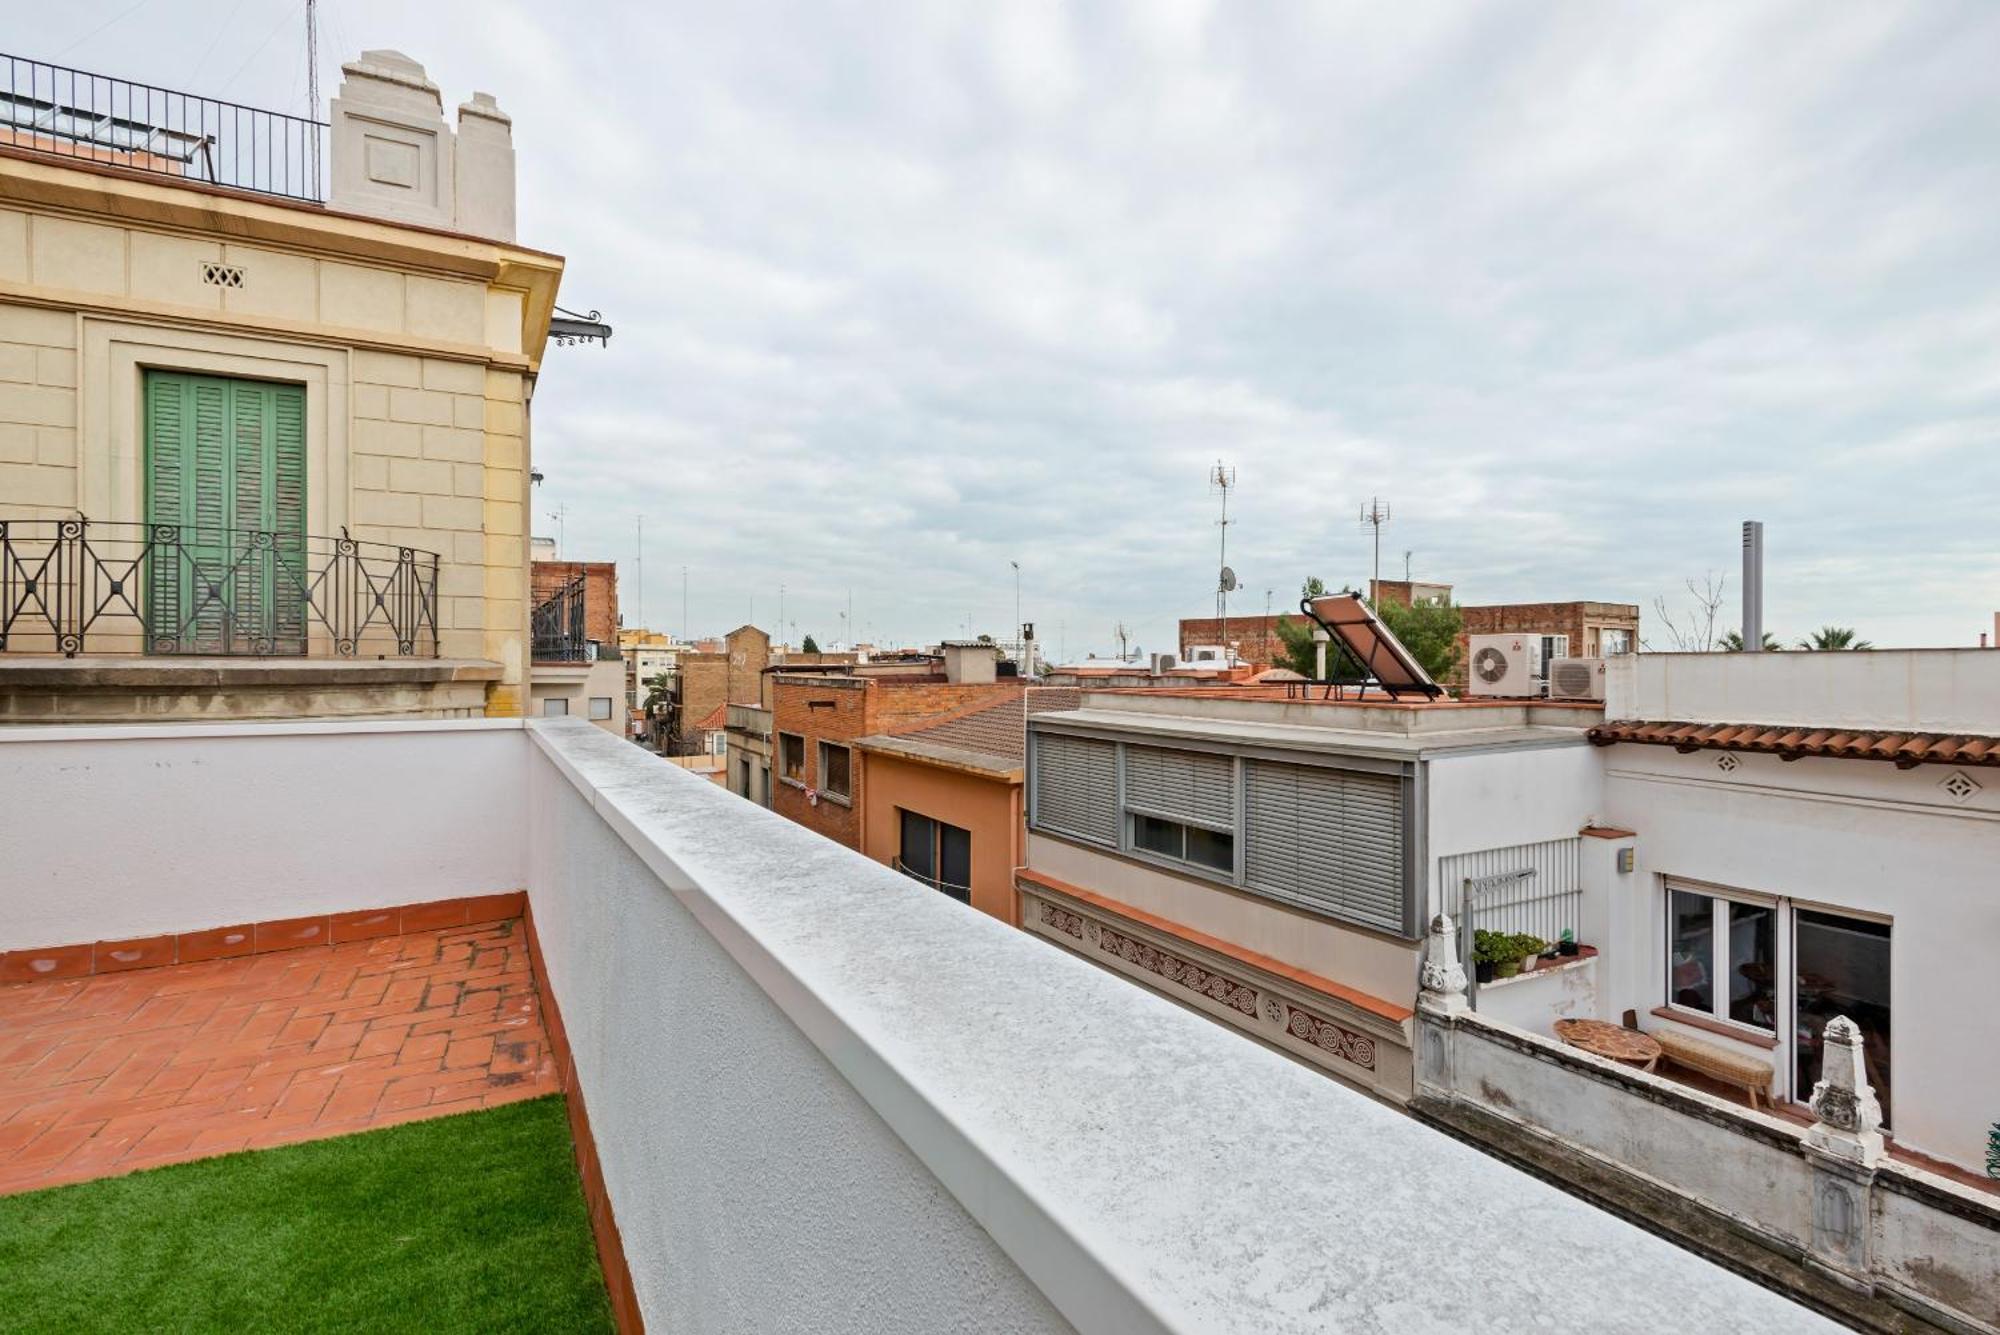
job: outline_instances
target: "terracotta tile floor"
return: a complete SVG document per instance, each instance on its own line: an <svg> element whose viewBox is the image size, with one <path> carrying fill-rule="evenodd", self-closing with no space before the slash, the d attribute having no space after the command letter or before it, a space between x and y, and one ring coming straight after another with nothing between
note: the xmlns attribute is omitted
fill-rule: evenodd
<svg viewBox="0 0 2000 1335"><path fill-rule="evenodd" d="M277 953L72 979L0 986L0 1194L62 1184L208 1155L335 1135L555 1092L559 1083L543 1027L522 924L516 920Z"/></svg>

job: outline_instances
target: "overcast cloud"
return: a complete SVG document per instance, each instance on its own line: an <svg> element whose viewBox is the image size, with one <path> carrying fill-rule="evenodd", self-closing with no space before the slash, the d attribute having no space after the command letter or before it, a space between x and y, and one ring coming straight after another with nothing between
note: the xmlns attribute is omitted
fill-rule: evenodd
<svg viewBox="0 0 2000 1335"><path fill-rule="evenodd" d="M1229 548L1248 613L1294 601L1301 576L1365 580L1369 542L1355 515L1372 494L1391 501L1384 570L1453 582L1465 602L1607 599L1650 604L1707 569L1735 577L1740 519L1767 521L1767 624L1790 640L1825 621L1851 624L1879 644L1971 644L2000 604L2000 78L2000 5L1940 4L1488 5L979 5L407 3L322 0L322 83L364 47L397 47L425 64L451 104L488 89L515 118L522 242L566 254L565 305L599 308L618 331L609 349L550 349L536 402L539 532L566 505L567 555L621 561L631 613L634 515L647 516L645 618L678 631L684 564L695 632L776 620L780 584L799 631L837 639L849 589L860 630L898 640L1008 629L1020 560L1026 610L1051 648L1106 650L1121 618L1146 648L1171 648L1174 617L1212 614L1217 509L1203 474L1220 457L1239 470ZM304 101L297 0L141 1L83 0L13 16L18 53L287 110Z"/></svg>

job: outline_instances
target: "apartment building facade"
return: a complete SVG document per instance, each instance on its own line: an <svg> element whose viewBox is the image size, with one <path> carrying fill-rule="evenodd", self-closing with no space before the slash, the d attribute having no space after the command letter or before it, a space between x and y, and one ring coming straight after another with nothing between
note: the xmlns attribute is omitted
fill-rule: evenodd
<svg viewBox="0 0 2000 1335"><path fill-rule="evenodd" d="M727 706L762 704L762 675L771 662L770 635L755 626L743 625L727 633L716 652L678 652L661 740L662 750L679 755L709 754L721 758L726 750Z"/></svg>
<svg viewBox="0 0 2000 1335"><path fill-rule="evenodd" d="M531 564L531 713L545 717L579 716L618 737L631 736L627 703L627 670L620 650L616 564L534 560Z"/></svg>
<svg viewBox="0 0 2000 1335"><path fill-rule="evenodd" d="M1076 708L1081 693L1072 688L1029 686L994 703L928 727L864 737L854 743L866 775L861 790L859 851L944 894L1003 921L1018 925L1018 901L1013 882L1014 871L1024 863L1026 720L1031 714Z"/></svg>
<svg viewBox="0 0 2000 1335"><path fill-rule="evenodd" d="M526 527L530 408L563 261L515 243L511 124L489 97L475 96L448 125L439 91L408 57L378 50L346 65L330 128L330 191L318 179L319 126L270 113L242 112L270 138L294 134L304 163L228 168L226 156L168 160L93 140L63 108L61 70L17 60L15 82L38 88L48 129L0 134L0 594L9 625L0 659L0 716L12 721L362 714L521 714L527 701L529 669Z"/></svg>
<svg viewBox="0 0 2000 1335"><path fill-rule="evenodd" d="M1584 732L1596 711L1563 705L1408 704L1288 701L1270 688L1211 686L1183 690L1086 692L1079 709L1030 718L1026 869L1018 879L1021 926L1394 1103L1413 1092L1413 1018L1424 925L1441 892L1436 869L1512 846L1548 844L1551 865L1574 867L1560 855L1589 823L1595 757ZM1541 801L1500 781L1518 775Z"/></svg>
<svg viewBox="0 0 2000 1335"><path fill-rule="evenodd" d="M862 848L867 754L858 748L863 740L914 732L1019 696L1025 682L997 676L997 653L991 645L946 645L942 660L920 659L896 663L847 665L833 670L803 671L784 664L772 672L772 768L771 809L851 848Z"/></svg>

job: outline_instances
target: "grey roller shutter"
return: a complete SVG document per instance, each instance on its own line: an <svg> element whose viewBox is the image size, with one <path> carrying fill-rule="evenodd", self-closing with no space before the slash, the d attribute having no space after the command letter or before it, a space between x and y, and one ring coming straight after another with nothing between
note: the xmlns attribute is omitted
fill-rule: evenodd
<svg viewBox="0 0 2000 1335"><path fill-rule="evenodd" d="M1255 892L1364 926L1400 934L1408 931L1406 859L1402 786L1400 777L1261 761L1248 762L1245 819L1245 885Z"/></svg>
<svg viewBox="0 0 2000 1335"><path fill-rule="evenodd" d="M1115 848L1118 837L1118 817L1116 801L1116 748L1112 742L1037 732L1031 734L1034 759L1034 825L1038 829Z"/></svg>
<svg viewBox="0 0 2000 1335"><path fill-rule="evenodd" d="M1236 827L1235 763L1230 756L1165 749L1127 744L1125 758L1125 808L1159 817L1233 832Z"/></svg>

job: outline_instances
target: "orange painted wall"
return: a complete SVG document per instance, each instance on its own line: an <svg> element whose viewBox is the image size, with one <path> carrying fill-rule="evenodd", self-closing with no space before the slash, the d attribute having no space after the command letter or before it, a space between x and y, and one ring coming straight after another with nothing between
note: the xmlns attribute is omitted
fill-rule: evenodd
<svg viewBox="0 0 2000 1335"><path fill-rule="evenodd" d="M1022 865L1024 853L1023 784L982 777L871 752L864 759L866 775L861 816L861 852L892 866L900 845L899 807L969 831L971 838L971 896L973 908L1018 926L1017 898L1013 885L1013 870Z"/></svg>

